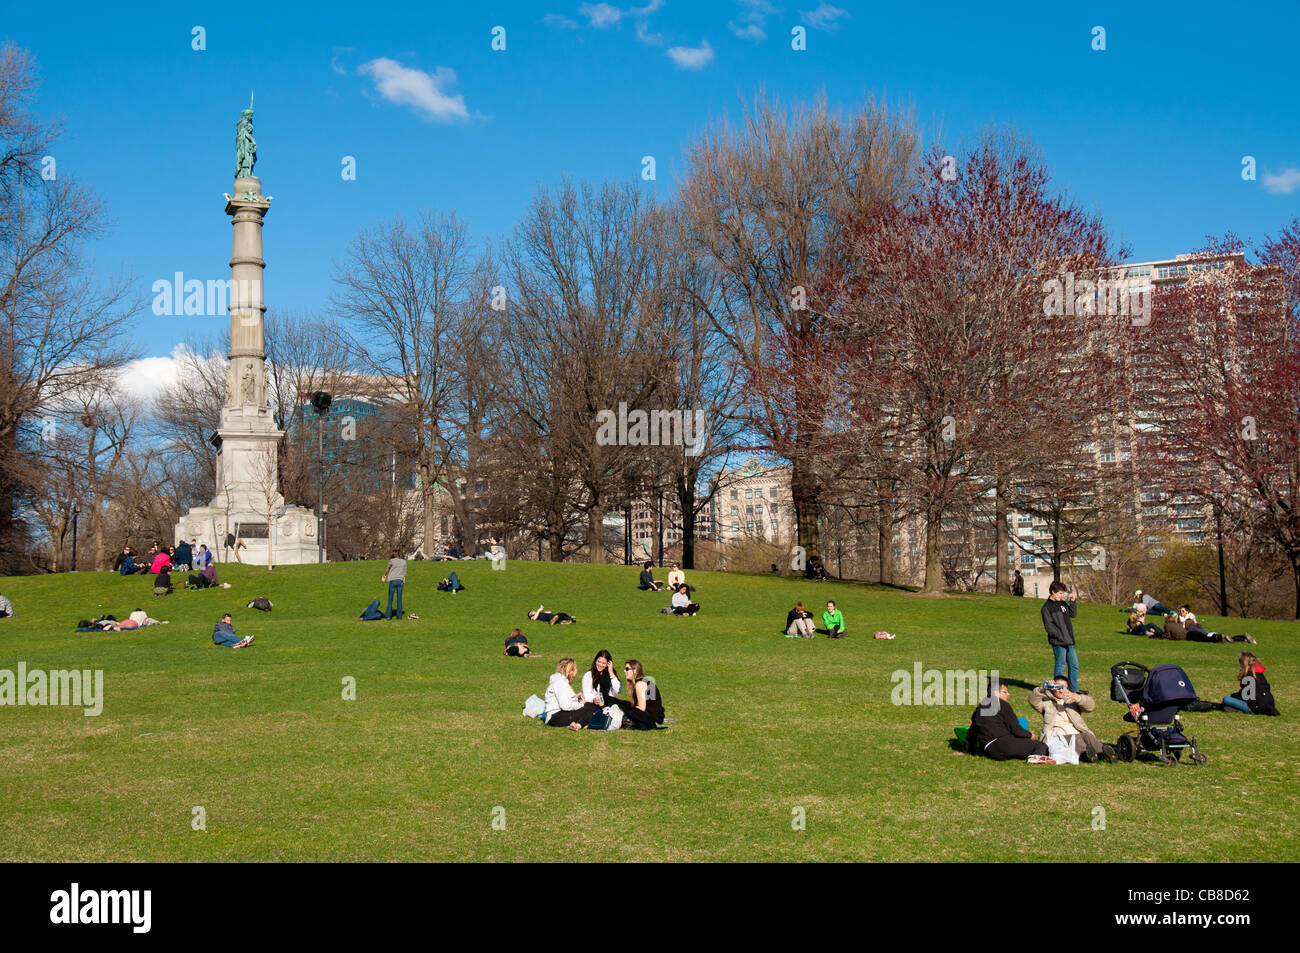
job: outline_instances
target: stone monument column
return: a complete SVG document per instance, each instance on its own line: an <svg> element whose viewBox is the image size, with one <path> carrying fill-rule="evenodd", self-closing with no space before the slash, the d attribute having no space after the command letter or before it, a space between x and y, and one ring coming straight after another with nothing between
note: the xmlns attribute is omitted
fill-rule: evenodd
<svg viewBox="0 0 1300 953"><path fill-rule="evenodd" d="M177 524L177 537L207 543L220 560L233 560L237 551L242 561L261 565L318 561L315 513L299 506L287 506L278 488L278 445L283 436L270 409L265 361L263 273L264 269L262 227L271 199L263 194L261 180L252 174L258 151L252 132L252 102L237 121L234 196L226 195L225 213L232 218L233 237L228 307L230 318L230 352L220 426L212 442L218 447L216 496L208 507L195 507ZM224 545L229 534L241 539L244 547L231 552Z"/></svg>

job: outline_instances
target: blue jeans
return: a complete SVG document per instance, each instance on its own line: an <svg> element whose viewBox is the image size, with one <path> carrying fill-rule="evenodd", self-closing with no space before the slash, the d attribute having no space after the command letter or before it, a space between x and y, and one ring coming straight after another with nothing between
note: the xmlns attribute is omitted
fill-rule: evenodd
<svg viewBox="0 0 1300 953"><path fill-rule="evenodd" d="M393 613L394 593L396 596L396 607L397 617L400 618L403 614L402 595L404 584L404 580L390 580L388 584L388 604L385 618L394 618Z"/></svg>
<svg viewBox="0 0 1300 953"><path fill-rule="evenodd" d="M1077 691L1078 665L1078 659L1075 645L1068 646L1052 646L1055 661L1054 676L1065 675L1068 661L1068 676L1070 691Z"/></svg>
<svg viewBox="0 0 1300 953"><path fill-rule="evenodd" d="M1173 612L1161 603L1157 601L1153 606L1148 607L1148 614L1157 614L1163 616L1170 614Z"/></svg>
<svg viewBox="0 0 1300 953"><path fill-rule="evenodd" d="M229 647L236 645L242 640L236 636L223 631L213 633L213 639L214 643L220 646Z"/></svg>
<svg viewBox="0 0 1300 953"><path fill-rule="evenodd" d="M1223 703L1226 708L1231 708L1243 712L1247 714L1251 714L1250 708L1246 702L1240 699L1230 695L1223 698Z"/></svg>

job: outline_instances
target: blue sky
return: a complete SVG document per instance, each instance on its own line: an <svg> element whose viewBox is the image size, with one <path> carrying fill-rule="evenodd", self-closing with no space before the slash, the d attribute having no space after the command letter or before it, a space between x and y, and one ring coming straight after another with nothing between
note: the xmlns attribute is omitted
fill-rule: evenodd
<svg viewBox="0 0 1300 953"><path fill-rule="evenodd" d="M642 185L668 199L685 144L713 117L739 114L741 101L761 88L783 99L808 99L824 89L832 105L853 105L869 93L911 107L928 132L941 127L948 143L971 138L989 123L1011 124L1039 143L1060 185L1101 215L1140 260L1191 250L1209 232L1261 237L1300 212L1300 112L1296 96L1300 7L1294 3L1182 4L1165 9L1116 3L979 4L647 0L640 6L571 2L395 5L326 2L293 5L161 4L124 9L111 4L8 5L0 34L35 54L42 68L41 112L63 118L67 132L54 151L60 174L74 174L105 200L115 228L94 250L99 270L133 274L145 300L152 282L181 270L187 278L228 278L231 233L221 193L232 188L234 124L255 89L259 176L274 201L265 229L266 295L269 307L323 311L332 288L331 273L359 228L424 207L455 208L482 239L497 240L507 234L537 185L575 179L638 178L643 155L655 155L659 180ZM158 318L146 310L137 323L137 342L145 353L162 357L187 336L210 334L223 318ZM1256 157L1258 180L1242 181L1242 156ZM807 50L791 50L791 29L805 26ZM357 158L355 182L340 176L344 155ZM505 27L506 51L491 50L495 26ZM206 50L192 50L194 26L205 27ZM1095 26L1106 28L1106 50L1092 50Z"/></svg>

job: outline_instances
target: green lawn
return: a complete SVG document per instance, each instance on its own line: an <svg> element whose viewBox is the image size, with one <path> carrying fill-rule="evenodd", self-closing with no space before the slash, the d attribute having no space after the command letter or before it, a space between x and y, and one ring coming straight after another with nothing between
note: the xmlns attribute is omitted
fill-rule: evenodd
<svg viewBox="0 0 1300 953"><path fill-rule="evenodd" d="M74 708L0 707L0 859L7 860L990 860L1300 860L1296 668L1300 647L1295 623L1250 621L1284 718L1212 712L1184 716L1209 764L1166 768L1154 763L1063 767L994 763L954 751L952 726L968 722L970 708L892 705L892 671L914 667L996 669L1013 685L1012 705L1038 728L1024 689L1052 673L1037 600L977 596L928 599L880 587L708 573L690 574L704 611L693 620L657 614L667 598L635 590L637 569L511 562L499 573L483 562L456 565L468 590L454 596L433 589L448 564L411 563L405 601L422 619L357 623L360 609L383 590L379 562L278 569L221 568L232 589L152 597L150 579L105 573L0 579L19 616L0 622L0 669L103 668L105 703L98 718ZM660 684L672 724L665 732L573 732L546 727L519 712L529 693L541 694L558 658L571 654L584 670L600 648L640 659ZM1122 707L1107 698L1108 669L1116 660L1182 664L1205 699L1236 689L1235 647L1139 640L1121 633L1117 608L1084 605L1076 622L1084 685L1099 699L1089 725L1110 742L1121 730ZM850 633L842 641L785 639L779 632L788 608L799 598L818 612L828 596L840 603ZM131 634L77 634L71 628L79 618L111 612L121 618L137 605L172 623ZM218 649L209 639L213 622L227 609L258 642L247 650ZM525 627L541 660L505 659L501 643L511 625ZM541 600L580 618L574 627L545 627L524 617ZM277 604L270 616L243 607L263 593ZM1244 623L1201 616L1207 627L1240 631ZM191 828L196 805L206 809L206 831ZM341 698L346 676L356 679L356 701ZM870 638L877 628L899 633L892 643ZM791 829L796 807L806 814L806 830ZM497 806L505 808L505 830L492 827ZM1097 807L1105 810L1105 830L1092 829Z"/></svg>

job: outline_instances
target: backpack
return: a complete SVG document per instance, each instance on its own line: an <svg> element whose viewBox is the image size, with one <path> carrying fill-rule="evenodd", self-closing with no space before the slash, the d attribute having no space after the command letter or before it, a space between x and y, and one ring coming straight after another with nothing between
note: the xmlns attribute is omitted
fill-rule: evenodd
<svg viewBox="0 0 1300 953"><path fill-rule="evenodd" d="M271 611L273 607L273 603L265 597L258 597L248 603L246 607L256 609L262 611Z"/></svg>

